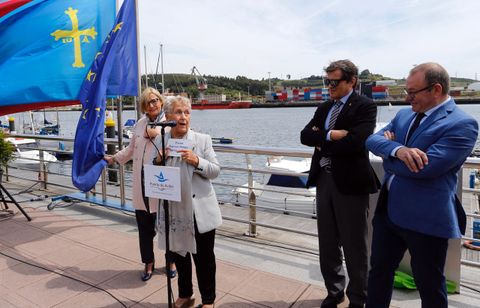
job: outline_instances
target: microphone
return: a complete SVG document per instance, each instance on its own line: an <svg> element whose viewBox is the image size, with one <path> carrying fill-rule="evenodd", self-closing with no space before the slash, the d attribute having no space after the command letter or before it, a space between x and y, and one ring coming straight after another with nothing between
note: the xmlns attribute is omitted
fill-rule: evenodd
<svg viewBox="0 0 480 308"><path fill-rule="evenodd" d="M172 121L154 122L150 122L147 124L151 127L160 126L164 128L165 127L175 127L177 124L177 122L173 120Z"/></svg>

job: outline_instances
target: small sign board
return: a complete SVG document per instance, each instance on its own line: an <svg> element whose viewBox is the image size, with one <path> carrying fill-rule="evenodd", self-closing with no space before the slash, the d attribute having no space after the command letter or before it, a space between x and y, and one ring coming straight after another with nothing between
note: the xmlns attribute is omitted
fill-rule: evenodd
<svg viewBox="0 0 480 308"><path fill-rule="evenodd" d="M144 179L145 195L149 197L166 200L180 202L181 200L180 168L176 167L159 166L151 165L144 165Z"/></svg>

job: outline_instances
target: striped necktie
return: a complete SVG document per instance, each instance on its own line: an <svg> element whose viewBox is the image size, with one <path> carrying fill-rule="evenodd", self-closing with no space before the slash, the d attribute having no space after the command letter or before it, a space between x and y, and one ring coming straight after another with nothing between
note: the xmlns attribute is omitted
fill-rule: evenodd
<svg viewBox="0 0 480 308"><path fill-rule="evenodd" d="M342 101L336 101L332 108L332 109L328 125L328 130L329 130L333 129L336 121L340 112L340 109L342 105ZM323 167L330 166L331 164L331 159L328 157L321 157L320 162L320 166Z"/></svg>

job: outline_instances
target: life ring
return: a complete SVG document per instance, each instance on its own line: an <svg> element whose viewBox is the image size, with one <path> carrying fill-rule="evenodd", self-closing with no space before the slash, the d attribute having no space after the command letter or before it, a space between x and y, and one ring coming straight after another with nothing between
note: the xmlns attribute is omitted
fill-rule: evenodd
<svg viewBox="0 0 480 308"><path fill-rule="evenodd" d="M463 246L470 249L480 251L480 242L478 241L466 240L465 242L464 240Z"/></svg>

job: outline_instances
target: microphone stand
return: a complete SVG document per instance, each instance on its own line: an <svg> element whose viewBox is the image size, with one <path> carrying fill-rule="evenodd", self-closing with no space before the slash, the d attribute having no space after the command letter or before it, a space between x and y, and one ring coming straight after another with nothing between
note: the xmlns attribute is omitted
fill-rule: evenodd
<svg viewBox="0 0 480 308"><path fill-rule="evenodd" d="M163 200L164 213L165 217L165 238L166 260L167 286L168 307L172 307L172 298L173 296L171 282L171 278L169 274L171 261L171 255L169 241L169 207L168 200ZM161 126L162 155L161 166L166 166L166 162L165 139L165 126Z"/></svg>

